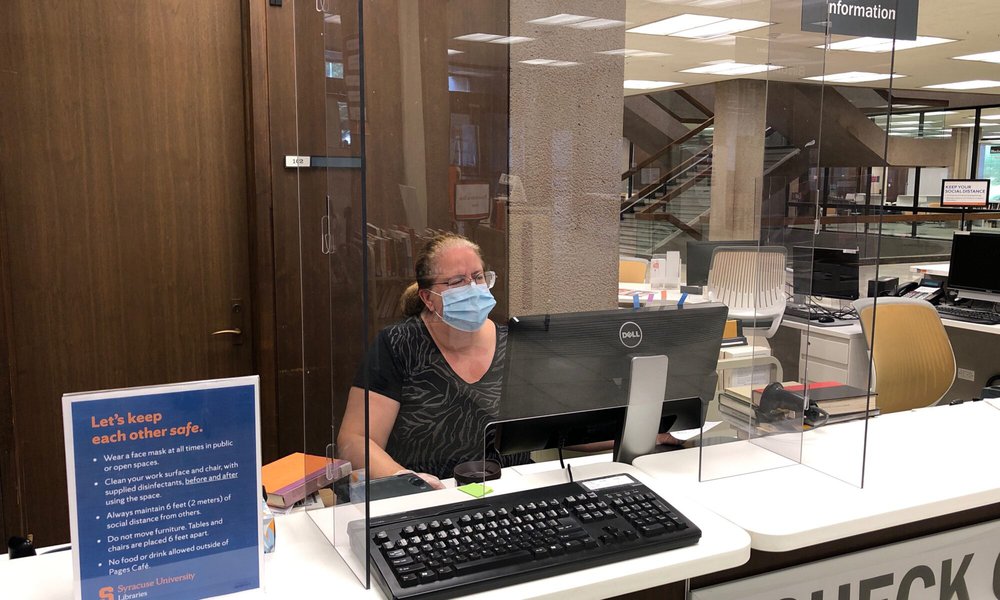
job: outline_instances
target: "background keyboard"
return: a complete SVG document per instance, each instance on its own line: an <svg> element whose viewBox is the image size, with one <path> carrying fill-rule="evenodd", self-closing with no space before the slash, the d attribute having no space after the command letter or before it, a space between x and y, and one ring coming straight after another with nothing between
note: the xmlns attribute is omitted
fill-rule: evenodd
<svg viewBox="0 0 1000 600"><path fill-rule="evenodd" d="M943 318L986 324L1000 324L1000 316L997 312L952 305L938 305L936 308L939 314Z"/></svg>
<svg viewBox="0 0 1000 600"><path fill-rule="evenodd" d="M640 556L697 543L701 530L656 494L630 476L624 474L556 485L371 519L369 551L374 579L386 595L395 598L447 598ZM363 526L355 529L350 541L363 556Z"/></svg>

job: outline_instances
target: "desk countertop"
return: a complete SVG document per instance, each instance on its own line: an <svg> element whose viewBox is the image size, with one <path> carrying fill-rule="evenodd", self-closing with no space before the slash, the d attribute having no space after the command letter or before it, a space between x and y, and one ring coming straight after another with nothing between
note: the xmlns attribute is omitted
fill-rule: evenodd
<svg viewBox="0 0 1000 600"><path fill-rule="evenodd" d="M666 498L703 530L703 536L697 545L511 586L472 596L478 599L537 598L573 596L580 599L609 597L657 586L740 565L750 557L750 538L744 531L689 499L674 496L671 488L629 465L607 462L599 462L574 468L575 478L582 479L623 472L630 473ZM338 599L382 598L376 585L366 591L324 533L322 523L332 523L331 509L276 516L277 543L276 552L264 556L264 597L282 599L314 596L317 590L334 590ZM43 600L72 597L72 554L68 551L9 561L5 556L0 557L0 581L4 581L4 596L24 600ZM377 514L469 499L454 488L372 503L372 513ZM497 494L565 482L564 473L556 469L524 475L510 468L499 481L490 482Z"/></svg>
<svg viewBox="0 0 1000 600"><path fill-rule="evenodd" d="M1000 470L994 468L993 457L1000 455L1000 403L984 401L951 406L941 406L883 415L871 419L828 426L780 440L782 436L704 447L707 468L747 473L698 482L699 449L640 457L633 464L668 486L745 529L750 535L752 549L782 552L1000 502ZM784 456L762 446L783 446ZM861 488L862 457L864 478ZM836 477L827 474L839 470Z"/></svg>

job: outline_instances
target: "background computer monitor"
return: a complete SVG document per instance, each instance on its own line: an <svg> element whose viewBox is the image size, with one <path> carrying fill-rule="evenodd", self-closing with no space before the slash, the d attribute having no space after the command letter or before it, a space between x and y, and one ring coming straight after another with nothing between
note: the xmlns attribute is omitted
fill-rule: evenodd
<svg viewBox="0 0 1000 600"><path fill-rule="evenodd" d="M949 289L958 291L960 297L996 302L1000 302L1000 263L996 259L1000 250L1000 235L982 232L956 232L953 236L950 263L947 284Z"/></svg>
<svg viewBox="0 0 1000 600"><path fill-rule="evenodd" d="M707 285L713 252L716 247L723 246L756 246L760 243L755 240L734 240L730 241L687 241L687 256L686 285L703 286Z"/></svg>
<svg viewBox="0 0 1000 600"><path fill-rule="evenodd" d="M794 246L793 251L793 290L795 294L818 296L825 298L854 300L859 298L859 279L860 261L858 249L819 248L800 246Z"/></svg>
<svg viewBox="0 0 1000 600"><path fill-rule="evenodd" d="M663 306L635 309L514 317L510 318L499 421L494 424L496 444L501 453L519 452L615 439L620 435L626 412L632 357L666 355L669 362L660 431L695 428L703 423L705 408L715 393L715 372L728 309L722 304L700 304L682 308Z"/></svg>

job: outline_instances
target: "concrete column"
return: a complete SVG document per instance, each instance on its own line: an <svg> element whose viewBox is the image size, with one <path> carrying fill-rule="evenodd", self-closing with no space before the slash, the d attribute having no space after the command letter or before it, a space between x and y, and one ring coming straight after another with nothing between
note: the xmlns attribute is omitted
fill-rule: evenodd
<svg viewBox="0 0 1000 600"><path fill-rule="evenodd" d="M561 0L511 0L510 5L510 35L531 37L531 41L510 46L510 172L523 184L523 194L512 188L509 225L510 315L603 309L615 307L617 294L620 166L620 148L622 132L624 63L623 58L595 53L599 51L624 48L624 24L606 28L583 29L564 26L533 24L528 21L568 12L624 22L626 3L586 0L574 2L570 12ZM523 63L536 58L576 63L559 66Z"/></svg>
<svg viewBox="0 0 1000 600"><path fill-rule="evenodd" d="M766 125L766 82L753 80L731 80L717 84L715 92L715 113L711 200L709 235L711 240L758 239L760 234L761 194L764 153L764 137Z"/></svg>
<svg viewBox="0 0 1000 600"><path fill-rule="evenodd" d="M971 171L971 162L972 138L973 128L954 128L952 132L951 140L954 146L950 177L955 178L968 178Z"/></svg>

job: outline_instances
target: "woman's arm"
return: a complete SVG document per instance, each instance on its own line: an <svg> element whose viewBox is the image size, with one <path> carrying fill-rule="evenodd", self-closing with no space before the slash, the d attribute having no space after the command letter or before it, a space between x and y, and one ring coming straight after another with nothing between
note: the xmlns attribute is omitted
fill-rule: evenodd
<svg viewBox="0 0 1000 600"><path fill-rule="evenodd" d="M384 450L399 410L399 403L389 397L370 391L368 395L369 407L369 429L367 438L365 431L365 396L363 388L351 387L347 405L337 440L341 457L351 461L354 468L363 468L364 464L366 445L369 453L369 472L368 477L373 479L392 475L404 468L391 458Z"/></svg>
<svg viewBox="0 0 1000 600"><path fill-rule="evenodd" d="M364 389L352 387L349 393L347 406L337 439L340 456L350 461L355 468L363 468L366 445L369 453L369 464L368 477L374 479L390 476L407 470L393 459L384 449L387 443L399 410L400 403L386 396L372 391L368 392L369 410L369 430L366 438L364 421L365 401ZM443 487L435 476L419 474L433 487L438 488Z"/></svg>

